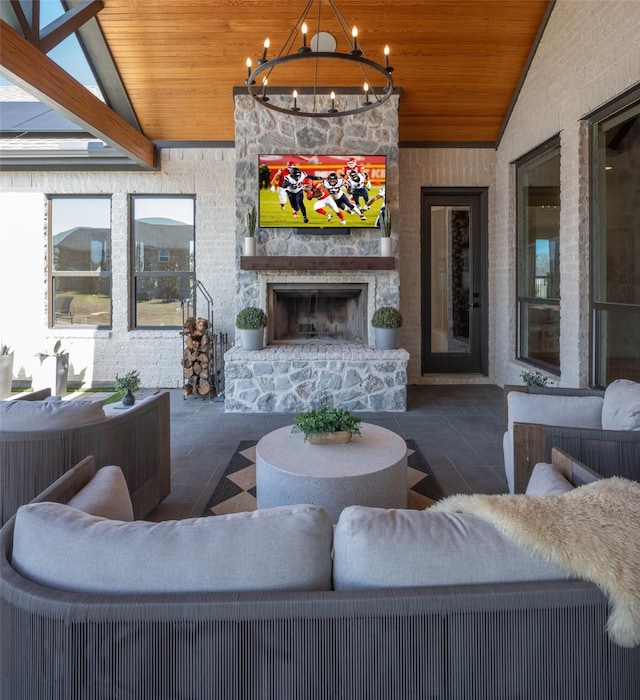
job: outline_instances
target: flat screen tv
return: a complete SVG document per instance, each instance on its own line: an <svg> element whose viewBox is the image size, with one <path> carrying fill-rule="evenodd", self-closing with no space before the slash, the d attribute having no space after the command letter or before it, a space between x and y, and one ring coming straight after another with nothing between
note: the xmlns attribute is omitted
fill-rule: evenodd
<svg viewBox="0 0 640 700"><path fill-rule="evenodd" d="M378 217L385 204L386 172L386 155L297 155L289 154L259 155L259 210L258 227L263 228L295 228L298 233L321 233L335 234L348 233L353 229L378 227Z"/></svg>

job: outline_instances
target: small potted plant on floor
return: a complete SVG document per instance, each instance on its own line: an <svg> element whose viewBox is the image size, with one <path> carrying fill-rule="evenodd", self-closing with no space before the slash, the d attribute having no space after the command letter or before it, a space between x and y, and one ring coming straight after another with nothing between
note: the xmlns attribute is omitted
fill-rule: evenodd
<svg viewBox="0 0 640 700"><path fill-rule="evenodd" d="M116 375L115 382L115 387L116 391L122 394L122 403L126 406L132 406L135 402L134 392L140 387L141 383L138 370L133 370L128 372L123 376Z"/></svg>
<svg viewBox="0 0 640 700"><path fill-rule="evenodd" d="M256 252L256 242L255 235L257 224L257 211L255 206L254 206L245 213L245 220L246 230L244 244L244 256L255 256Z"/></svg>
<svg viewBox="0 0 640 700"><path fill-rule="evenodd" d="M36 390L50 388L52 395L59 396L65 395L67 391L69 360L69 355L61 346L61 340L57 340L51 353L45 352L37 353L39 362L33 374L33 388Z"/></svg>
<svg viewBox="0 0 640 700"><path fill-rule="evenodd" d="M11 394L12 384L13 361L14 357L10 347L3 343L0 347L0 399L7 397Z"/></svg>
<svg viewBox="0 0 640 700"><path fill-rule="evenodd" d="M241 346L246 350L262 350L264 341L264 329L267 324L267 315L262 309L251 306L243 309L239 312L236 318L236 326L240 332Z"/></svg>
<svg viewBox="0 0 640 700"><path fill-rule="evenodd" d="M374 328L375 338L375 344L378 349L383 349L388 350L398 348L398 343L399 329L402 325L403 319L399 310L393 307L387 306L377 308L372 317L371 323Z"/></svg>
<svg viewBox="0 0 640 700"><path fill-rule="evenodd" d="M313 409L295 415L292 432L302 432L304 436L304 441L313 444L324 444L329 443L338 444L350 442L352 436L361 433L360 426L361 418L355 416L345 408L333 407L325 404L319 409Z"/></svg>

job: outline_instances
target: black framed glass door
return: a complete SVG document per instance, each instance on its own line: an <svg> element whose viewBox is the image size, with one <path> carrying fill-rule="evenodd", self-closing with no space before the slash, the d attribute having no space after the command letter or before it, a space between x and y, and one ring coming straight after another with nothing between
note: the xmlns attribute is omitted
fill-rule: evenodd
<svg viewBox="0 0 640 700"><path fill-rule="evenodd" d="M483 188L423 188L421 210L422 268L422 373L488 373L486 288L487 264L486 247L487 211L487 190Z"/></svg>

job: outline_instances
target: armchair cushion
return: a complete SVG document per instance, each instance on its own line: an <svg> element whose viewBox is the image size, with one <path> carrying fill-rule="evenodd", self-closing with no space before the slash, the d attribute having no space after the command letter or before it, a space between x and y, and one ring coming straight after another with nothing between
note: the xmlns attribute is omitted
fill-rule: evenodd
<svg viewBox="0 0 640 700"><path fill-rule="evenodd" d="M133 521L134 517L133 508L125 478L120 467L114 466L105 466L97 471L93 478L76 494L69 500L67 505L89 514L120 521Z"/></svg>
<svg viewBox="0 0 640 700"><path fill-rule="evenodd" d="M45 400L43 401L12 401L0 403L0 430L10 432L21 432L55 430L70 428L103 420L105 416L101 401L85 401L81 400L65 401L57 401Z"/></svg>
<svg viewBox="0 0 640 700"><path fill-rule="evenodd" d="M605 391L602 412L602 428L606 430L640 430L640 384L629 380L620 379L613 382L607 387Z"/></svg>
<svg viewBox="0 0 640 700"><path fill-rule="evenodd" d="M574 487L552 464L542 463L537 463L534 468L526 490L526 494L531 495L554 495L564 493L571 491Z"/></svg>
<svg viewBox="0 0 640 700"><path fill-rule="evenodd" d="M508 402L509 430L515 422L600 429L602 417L603 399L599 396L572 396L541 394L531 394L520 392L510 392L508 396Z"/></svg>

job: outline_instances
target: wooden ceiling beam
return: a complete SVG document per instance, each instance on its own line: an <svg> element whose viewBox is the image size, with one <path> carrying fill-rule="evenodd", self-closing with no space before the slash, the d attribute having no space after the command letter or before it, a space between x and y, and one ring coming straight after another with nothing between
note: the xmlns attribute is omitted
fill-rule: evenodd
<svg viewBox="0 0 640 700"><path fill-rule="evenodd" d="M84 0L80 4L68 11L45 27L40 35L40 50L46 54L65 39L76 31L89 20L95 17L104 6L102 0Z"/></svg>
<svg viewBox="0 0 640 700"><path fill-rule="evenodd" d="M0 19L0 42L2 49L0 56L0 69L4 77L36 97L44 103L130 158L139 165L147 169L156 169L156 150L154 144L136 130L39 50L4 21Z"/></svg>

